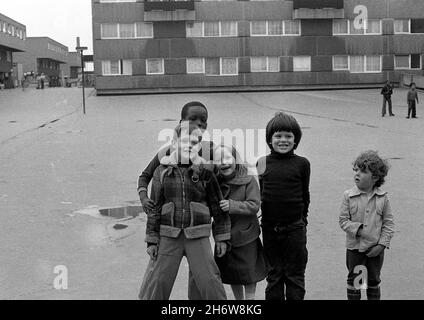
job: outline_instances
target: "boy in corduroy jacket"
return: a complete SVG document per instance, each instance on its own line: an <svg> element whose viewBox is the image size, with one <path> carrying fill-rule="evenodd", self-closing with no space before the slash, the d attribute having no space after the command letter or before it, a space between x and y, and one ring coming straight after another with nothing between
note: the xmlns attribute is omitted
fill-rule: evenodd
<svg viewBox="0 0 424 320"><path fill-rule="evenodd" d="M151 258L140 291L139 298L145 300L165 300L169 299L182 257L186 256L191 271L202 299L207 300L225 300L226 296L221 280L219 269L215 263L209 238L211 229L216 243L216 253L221 256L225 254L231 235L231 224L229 215L220 209L219 202L222 198L217 180L212 170L198 154L196 149L200 147L201 133L193 127L186 131L180 127L170 155L162 158L161 165L154 171L151 198L155 204L154 210L148 212L148 218L146 232L147 251Z"/></svg>

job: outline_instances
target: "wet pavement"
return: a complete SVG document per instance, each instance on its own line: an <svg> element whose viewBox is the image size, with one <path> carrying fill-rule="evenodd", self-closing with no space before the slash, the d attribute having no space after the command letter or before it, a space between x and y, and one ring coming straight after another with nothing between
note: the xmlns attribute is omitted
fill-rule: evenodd
<svg viewBox="0 0 424 320"><path fill-rule="evenodd" d="M308 157L312 164L311 201L308 235L307 299L345 299L345 260L344 235L338 225L338 213L343 191L353 185L351 162L361 150L376 149L391 161L392 166L385 187L390 195L397 230L391 249L387 251L382 276L382 298L387 299L422 299L424 295L424 281L421 276L424 263L424 220L422 216L424 201L424 109L418 104L418 119L406 120L405 90L396 89L393 97L395 117L381 117L381 96L377 90L196 94L101 97L90 96L87 100L87 116L82 116L81 91L76 88L51 88L44 90L5 90L0 92L0 259L0 299L136 299L148 259L144 245L145 216L140 211L136 189L138 175L162 144L157 138L163 128L172 129L177 125L182 104L192 100L202 101L209 109L209 129L262 129L276 111L284 110L294 115L304 129L304 136L296 153ZM183 259L172 295L172 299L186 299L188 265ZM68 273L68 290L54 289L55 266L66 266ZM265 281L258 284L257 299L264 298ZM228 297L233 298L227 286Z"/></svg>

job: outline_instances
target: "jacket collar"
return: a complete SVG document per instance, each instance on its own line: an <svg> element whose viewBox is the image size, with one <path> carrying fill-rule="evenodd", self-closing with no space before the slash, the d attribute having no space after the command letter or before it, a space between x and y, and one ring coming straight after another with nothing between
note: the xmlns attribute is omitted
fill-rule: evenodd
<svg viewBox="0 0 424 320"><path fill-rule="evenodd" d="M237 177L237 176L227 181L224 180L223 182L227 184L236 185L244 185L248 184L252 180L252 176L251 175L247 175L245 176Z"/></svg>
<svg viewBox="0 0 424 320"><path fill-rule="evenodd" d="M356 186L349 190L348 195L349 197L353 197L358 196L363 193L366 193L362 191ZM376 188L374 188L372 196L376 195L381 196L383 196L388 193L377 186Z"/></svg>

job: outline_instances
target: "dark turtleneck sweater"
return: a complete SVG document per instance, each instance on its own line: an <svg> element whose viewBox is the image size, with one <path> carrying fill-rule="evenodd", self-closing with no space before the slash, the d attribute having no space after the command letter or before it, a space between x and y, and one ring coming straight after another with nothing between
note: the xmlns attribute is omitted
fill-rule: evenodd
<svg viewBox="0 0 424 320"><path fill-rule="evenodd" d="M258 160L258 173L261 192L262 208L262 223L278 223L287 224L295 222L307 216L310 202L309 184L310 178L310 162L305 158L297 155L292 151L287 154L281 154L273 151L267 156Z"/></svg>

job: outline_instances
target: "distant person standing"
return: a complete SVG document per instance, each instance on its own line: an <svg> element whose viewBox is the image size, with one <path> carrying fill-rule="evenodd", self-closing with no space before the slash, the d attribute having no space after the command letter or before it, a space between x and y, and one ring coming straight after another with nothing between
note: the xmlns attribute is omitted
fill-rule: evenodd
<svg viewBox="0 0 424 320"><path fill-rule="evenodd" d="M386 103L388 103L389 112L389 116L394 116L393 112L392 111L392 102L391 97L393 93L393 89L391 85L389 80L387 80L384 87L382 88L381 93L383 95L383 99L382 116L383 118L386 114Z"/></svg>
<svg viewBox="0 0 424 320"><path fill-rule="evenodd" d="M40 85L41 89L44 89L45 77L44 73L42 73L40 77Z"/></svg>
<svg viewBox="0 0 424 320"><path fill-rule="evenodd" d="M416 103L418 104L419 102L417 89L416 91L416 85L413 81L410 85L410 89L408 92L407 96L408 110L408 114L406 118L410 118L412 112L412 118L417 118L416 113Z"/></svg>

